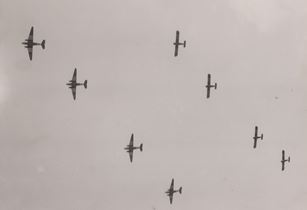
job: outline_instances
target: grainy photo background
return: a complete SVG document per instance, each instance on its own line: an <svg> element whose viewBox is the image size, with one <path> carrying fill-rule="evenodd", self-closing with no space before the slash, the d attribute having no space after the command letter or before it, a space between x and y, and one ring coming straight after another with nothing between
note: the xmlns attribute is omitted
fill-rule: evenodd
<svg viewBox="0 0 307 210"><path fill-rule="evenodd" d="M188 0L86 0L0 0L0 210L118 210L122 209L137 210L151 209L162 210L210 209L215 210L302 210L307 208L307 100L306 96L307 62L307 2L303 0ZM30 26L34 26L34 40L39 42L46 38L46 49L34 48L33 61L28 60L27 50L20 43L28 37ZM77 100L73 101L71 91L64 85L71 78L75 66L78 70L78 80L88 79L88 89L77 88ZM144 143L144 152L135 152L132 165L124 148L128 144L131 133L135 134L135 144ZM165 192L169 187L171 178L175 178L175 187L183 186L183 194L174 196L174 201L171 206ZM213 91L209 100L205 98L206 76L210 72L212 80L218 83L218 89ZM179 56L175 58L173 44L176 30L180 30L180 40L187 40L187 47L179 49ZM252 148L254 131L256 124L264 135L264 140L258 142L257 150ZM291 156L291 162L282 173L280 161L282 148Z"/></svg>

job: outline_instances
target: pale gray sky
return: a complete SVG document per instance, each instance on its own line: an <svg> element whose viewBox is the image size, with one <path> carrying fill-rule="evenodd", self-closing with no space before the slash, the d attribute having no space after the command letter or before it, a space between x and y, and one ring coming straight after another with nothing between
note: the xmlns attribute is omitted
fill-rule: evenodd
<svg viewBox="0 0 307 210"><path fill-rule="evenodd" d="M307 107L306 86L307 72L307 2L303 0L225 0L215 1L151 0L109 1L93 0L84 1L78 0L0 0L0 209L11 210L115 210L124 209L139 210L155 208L159 210L173 209L250 210L301 210L307 207L307 145L306 141ZM34 35L36 42L46 38L46 50L34 49L33 62L29 61L27 53L21 43L28 35L31 26L35 26ZM71 92L64 84L72 77L74 67L78 68L78 80L88 79L88 89L78 88L77 100L73 101ZM135 153L133 165L129 161L128 155L124 150L132 131L135 135L135 143L144 143L144 151ZM175 178L175 186L183 186L183 195L174 195L174 202L171 206L165 193L172 178ZM181 30L181 38L187 40L187 48L180 49L178 58L173 58L175 30ZM205 83L207 73L212 73L212 79L218 83L218 91L213 91L210 100L205 99ZM264 134L264 139L255 151L252 147L255 124ZM291 156L291 163L286 165L286 170L282 173L280 161L282 148Z"/></svg>

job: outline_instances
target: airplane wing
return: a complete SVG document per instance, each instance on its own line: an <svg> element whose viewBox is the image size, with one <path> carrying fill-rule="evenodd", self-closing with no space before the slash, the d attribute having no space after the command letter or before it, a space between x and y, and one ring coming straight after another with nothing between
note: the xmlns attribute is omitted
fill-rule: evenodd
<svg viewBox="0 0 307 210"><path fill-rule="evenodd" d="M128 151L130 160L131 163L133 160L133 150L129 150L131 151Z"/></svg>
<svg viewBox="0 0 307 210"><path fill-rule="evenodd" d="M282 170L284 170L285 162L285 152L286 151L282 150L282 162L281 160L282 166Z"/></svg>
<svg viewBox="0 0 307 210"><path fill-rule="evenodd" d="M176 43L179 43L179 31L177 29L176 34Z"/></svg>
<svg viewBox="0 0 307 210"><path fill-rule="evenodd" d="M170 188L171 192L174 188L174 180L173 178L171 182Z"/></svg>
<svg viewBox="0 0 307 210"><path fill-rule="evenodd" d="M173 193L171 194L169 194L170 204L172 204L173 198Z"/></svg>
<svg viewBox="0 0 307 210"><path fill-rule="evenodd" d="M74 82L78 81L77 80L77 69L75 68L72 79L71 81Z"/></svg>
<svg viewBox="0 0 307 210"><path fill-rule="evenodd" d="M175 51L174 55L175 57L178 56L179 41L179 31L176 31L176 39L174 45L175 43Z"/></svg>
<svg viewBox="0 0 307 210"><path fill-rule="evenodd" d="M175 51L174 55L175 57L178 56L178 51L179 45L177 43L175 46Z"/></svg>
<svg viewBox="0 0 307 210"><path fill-rule="evenodd" d="M207 98L211 97L210 96L210 86L207 86Z"/></svg>
<svg viewBox="0 0 307 210"><path fill-rule="evenodd" d="M75 101L76 98L76 86L71 88L72 92L72 94Z"/></svg>
<svg viewBox="0 0 307 210"><path fill-rule="evenodd" d="M28 41L32 41L33 43L34 35L34 29L32 25L29 35L28 40Z"/></svg>
<svg viewBox="0 0 307 210"><path fill-rule="evenodd" d="M212 75L208 74L207 87L206 85L207 89L207 98L211 97L210 96L210 90L211 80L211 76Z"/></svg>
<svg viewBox="0 0 307 210"><path fill-rule="evenodd" d="M211 74L208 74L208 76L207 85L210 86L211 84Z"/></svg>
<svg viewBox="0 0 307 210"><path fill-rule="evenodd" d="M282 162L282 171L283 171L285 167L283 166L285 166L285 162L283 160Z"/></svg>
<svg viewBox="0 0 307 210"><path fill-rule="evenodd" d="M33 52L33 46L26 48L28 49L28 53L30 60L32 60Z"/></svg>
<svg viewBox="0 0 307 210"><path fill-rule="evenodd" d="M134 134L132 134L130 140L129 146L132 146L133 148L134 140Z"/></svg>

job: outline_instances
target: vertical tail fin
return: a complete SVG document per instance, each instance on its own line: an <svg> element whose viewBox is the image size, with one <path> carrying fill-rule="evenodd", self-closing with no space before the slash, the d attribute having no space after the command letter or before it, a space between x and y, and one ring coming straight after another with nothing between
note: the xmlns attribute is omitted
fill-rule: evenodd
<svg viewBox="0 0 307 210"><path fill-rule="evenodd" d="M182 192L182 187L180 187L178 191L179 191L180 195Z"/></svg>
<svg viewBox="0 0 307 210"><path fill-rule="evenodd" d="M84 83L84 87L87 88L87 80L85 80Z"/></svg>
<svg viewBox="0 0 307 210"><path fill-rule="evenodd" d="M143 144L140 144L140 151L143 151Z"/></svg>
<svg viewBox="0 0 307 210"><path fill-rule="evenodd" d="M45 49L45 40L43 40L41 44L42 48Z"/></svg>
<svg viewBox="0 0 307 210"><path fill-rule="evenodd" d="M183 45L185 49L186 45L186 39L184 42L184 45Z"/></svg>

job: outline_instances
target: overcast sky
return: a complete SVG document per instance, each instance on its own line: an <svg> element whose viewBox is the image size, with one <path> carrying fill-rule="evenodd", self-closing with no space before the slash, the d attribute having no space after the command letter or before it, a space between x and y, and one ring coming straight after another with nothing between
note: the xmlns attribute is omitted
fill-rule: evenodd
<svg viewBox="0 0 307 210"><path fill-rule="evenodd" d="M0 209L11 210L118 210L122 209L141 210L147 209L166 210L206 209L215 210L301 210L307 207L307 84L307 2L303 0L188 0L132 0L128 1L110 0L0 0ZM31 26L34 26L34 40L40 42L46 38L46 50L35 47L32 62L28 57L26 49L20 43L28 36ZM78 69L78 79L81 83L88 78L88 89L78 88L76 102L65 84L72 76L74 67ZM135 133L135 144L144 143L144 152L135 151L133 164L123 148L128 144L131 133ZM183 186L183 195L174 195L174 202L171 206L165 193L174 177L176 187ZM173 44L176 30L180 30L181 40L187 40L187 47L179 50L179 56L175 58ZM205 97L206 76L210 72L213 80L218 83L218 90L213 90L209 101ZM259 131L264 134L264 140L258 142L257 150L253 148L254 125L259 125ZM286 165L286 170L281 172L281 149L291 156L291 163Z"/></svg>

